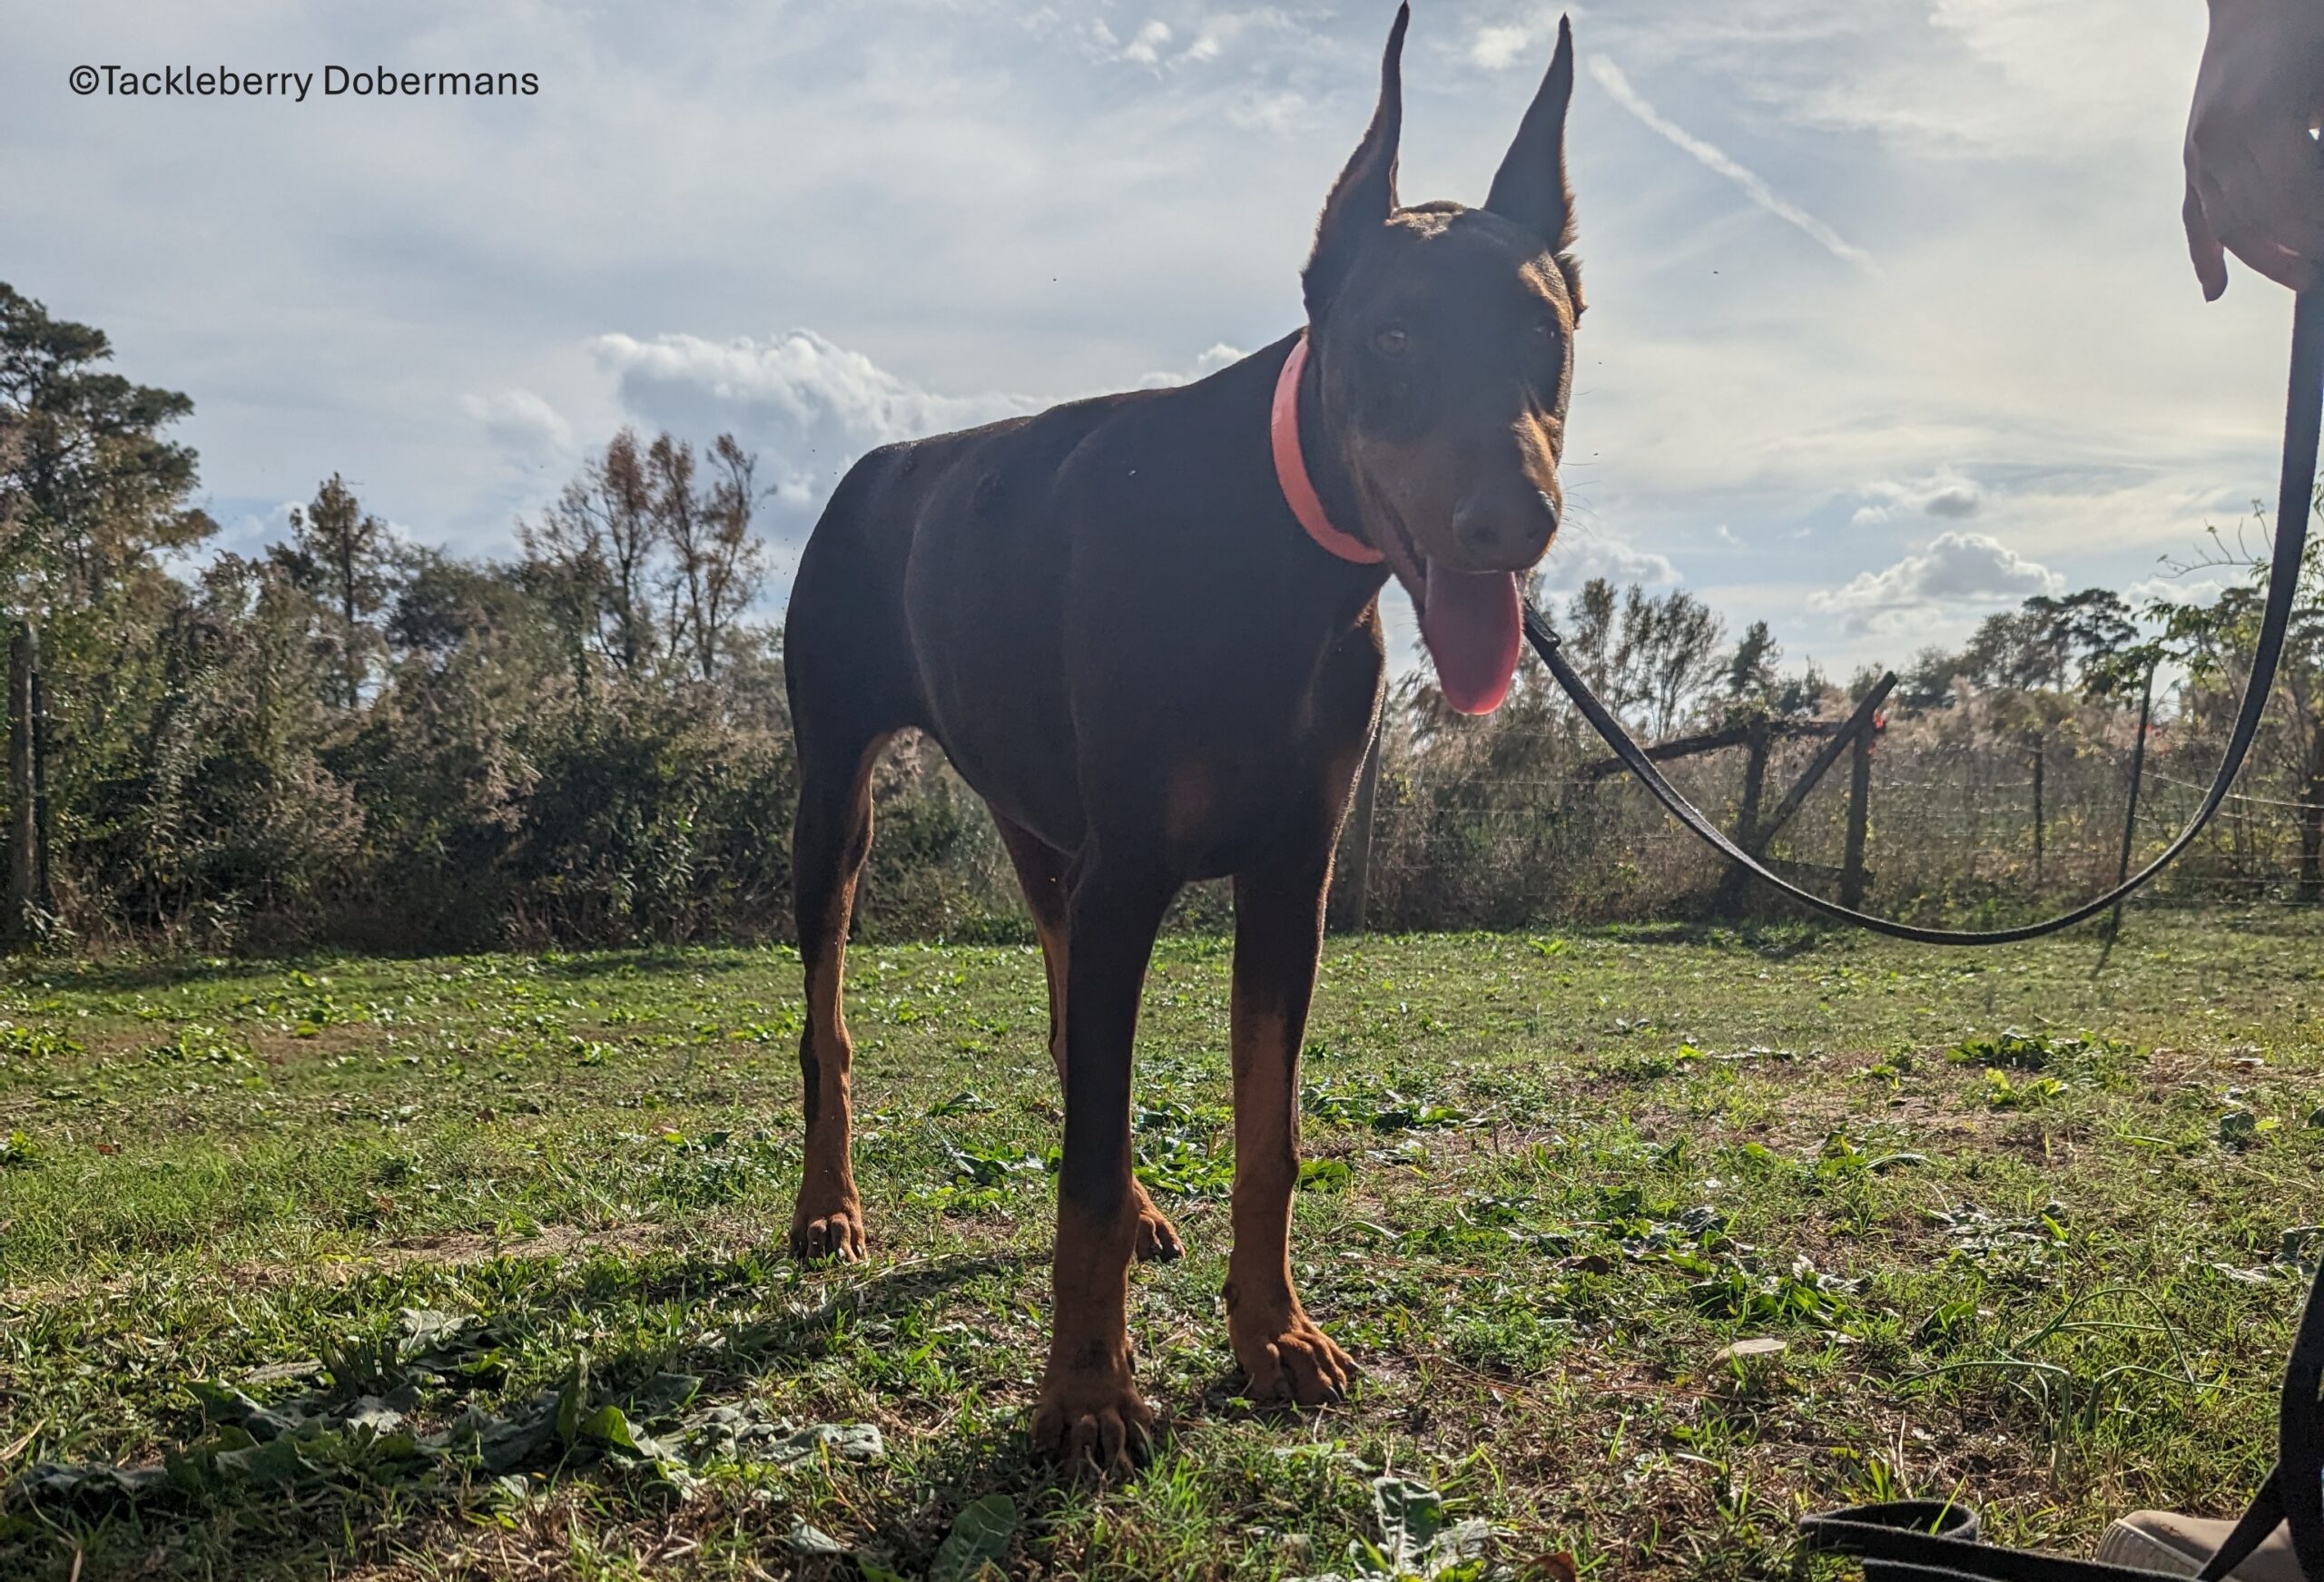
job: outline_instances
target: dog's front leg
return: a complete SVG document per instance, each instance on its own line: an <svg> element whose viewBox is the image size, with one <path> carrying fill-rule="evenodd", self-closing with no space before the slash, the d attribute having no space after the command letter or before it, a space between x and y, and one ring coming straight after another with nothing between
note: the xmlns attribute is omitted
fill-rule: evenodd
<svg viewBox="0 0 2324 1582"><path fill-rule="evenodd" d="M1308 1318L1294 1288L1289 1262L1289 1223L1298 1174L1299 1057L1319 960L1330 868L1328 844L1315 855L1236 878L1231 1025L1236 1142L1232 1247L1225 1294L1231 1347L1247 1374L1253 1400L1286 1393L1308 1406L1341 1396L1355 1369L1350 1358Z"/></svg>
<svg viewBox="0 0 2324 1582"><path fill-rule="evenodd" d="M1147 1449L1154 1420L1134 1383L1127 1318L1128 1286L1140 1223L1131 1166L1130 1087L1133 1046L1143 981L1156 936L1177 884L1158 872L1108 866L1101 857L1082 866L1074 877L1068 906L1071 943L1066 997L1066 1110L1054 1268L1052 1349L1031 1426L1036 1445L1071 1460L1088 1459L1105 1470L1127 1466Z"/></svg>

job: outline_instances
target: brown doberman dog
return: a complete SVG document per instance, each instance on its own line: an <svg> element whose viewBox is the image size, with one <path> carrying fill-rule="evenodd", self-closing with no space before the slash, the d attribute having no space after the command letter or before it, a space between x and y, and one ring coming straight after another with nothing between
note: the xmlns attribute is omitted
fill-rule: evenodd
<svg viewBox="0 0 2324 1582"><path fill-rule="evenodd" d="M793 872L809 1015L801 1046L807 1139L791 1244L799 1257L862 1258L867 1229L851 1167L851 1044L842 1008L842 960L858 875L872 834L869 772L884 742L907 727L931 734L991 810L1021 881L1046 958L1052 1055L1065 1089L1051 1350L1032 1425L1041 1447L1109 1467L1143 1449L1153 1419L1134 1384L1126 1303L1133 1260L1177 1256L1180 1239L1132 1174L1130 1079L1143 978L1166 909L1187 882L1232 875L1236 912L1230 1018L1236 1148L1226 1328L1252 1394L1319 1402L1343 1390L1353 1364L1303 1311L1289 1269L1289 1221L1298 1170L1298 1063L1315 978L1334 849L1381 700L1384 653L1377 601L1392 573L1412 597L1447 702L1482 713L1507 693L1518 657L1520 581L1546 552L1561 512L1560 457L1581 296L1562 142L1574 68L1568 28L1482 209L1397 203L1401 58L1409 12L1401 9L1388 40L1377 112L1324 206L1304 279L1306 329L1193 385L1077 401L1039 415L872 451L838 486L803 554L788 608L785 653L801 775Z"/></svg>

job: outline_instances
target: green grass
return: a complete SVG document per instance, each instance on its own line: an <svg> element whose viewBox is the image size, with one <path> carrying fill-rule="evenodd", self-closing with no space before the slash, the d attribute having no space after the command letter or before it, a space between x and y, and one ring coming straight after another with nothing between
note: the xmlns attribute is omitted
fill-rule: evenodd
<svg viewBox="0 0 2324 1582"><path fill-rule="evenodd" d="M1043 1351L1056 1105L1039 957L1029 948L859 946L851 958L868 1267L798 1269L783 1257L797 1154L797 962L787 951L21 967L0 976L0 1576L322 1577L965 1576L986 1552L1010 1576L1351 1576L1413 1484L1442 1496L1442 1520L1489 1524L1482 1563L1429 1551L1448 1575L1538 1574L1565 1551L1592 1577L1793 1576L1789 1525L1804 1508L1906 1493L1973 1498L2002 1539L2074 1547L2128 1506L2235 1507L2270 1462L2275 1376L2322 1232L2324 925L2277 914L2139 918L2099 979L2093 937L1966 956L1781 929L1748 938L1670 931L1333 941L1305 1066L1306 1155L1294 1259L1308 1306L1366 1370L1348 1404L1305 1413L1242 1401L1218 1303L1228 1231L1227 949L1207 938L1167 941L1150 980L1138 1082L1140 1166L1190 1245L1186 1260L1137 1274L1133 1314L1143 1384L1168 1429L1157 1461L1132 1481L1053 1485L1023 1433ZM32 1489L40 1464L170 1469L157 1488ZM256 1401L328 1424L256 1446L239 1426ZM474 1453L478 1430L513 1435L502 1474ZM818 1424L880 1430L828 1445L784 1436ZM802 1523L858 1558L801 1557ZM350 1404L370 1396L402 1417L356 1428ZM1731 1341L1772 1337L1779 1355L1724 1357ZM409 1309L467 1322L415 1336Z"/></svg>

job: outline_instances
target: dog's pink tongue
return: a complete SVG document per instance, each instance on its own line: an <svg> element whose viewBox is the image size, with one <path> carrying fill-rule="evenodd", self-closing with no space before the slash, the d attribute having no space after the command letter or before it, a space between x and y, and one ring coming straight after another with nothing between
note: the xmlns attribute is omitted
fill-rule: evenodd
<svg viewBox="0 0 2324 1582"><path fill-rule="evenodd" d="M1449 571L1431 562L1426 569L1424 602L1420 623L1423 638L1433 660L1444 699L1458 712L1472 715L1489 714L1504 700L1512 685L1521 644L1519 587L1515 573L1471 574Z"/></svg>

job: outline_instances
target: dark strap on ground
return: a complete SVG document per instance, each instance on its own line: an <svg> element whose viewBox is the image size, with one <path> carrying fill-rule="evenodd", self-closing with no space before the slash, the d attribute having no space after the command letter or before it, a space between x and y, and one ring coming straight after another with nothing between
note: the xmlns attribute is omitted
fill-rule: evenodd
<svg viewBox="0 0 2324 1582"><path fill-rule="evenodd" d="M2115 889L2063 914L2040 922L1992 930L1969 931L1925 928L1876 917L1829 901L1779 877L1732 840L1679 791L1589 687L1563 653L1554 631L1529 600L1524 608L1525 635L1564 691L1612 751L1679 821L1738 867L1803 905L1841 921L1903 940L1941 946L1984 946L2027 940L2056 932L2100 915L2156 877L2196 839L2225 800L2253 742L2263 717L2289 628L2307 540L2318 459L2319 420L2324 420L2324 286L2301 293L2298 302L2273 554L2265 614L2239 718L2212 785L2191 821L2159 857Z"/></svg>
<svg viewBox="0 0 2324 1582"><path fill-rule="evenodd" d="M2324 1264L2320 1264L2296 1335L2280 1400L2279 1462L2254 1507L2274 1500L2280 1504L2301 1571L2312 1582L2324 1582L2324 1404L2319 1404L2319 1388L2324 1388ZM2221 1553L2225 1556L2257 1521L2259 1513L2255 1508ZM2228 1567L2209 1567L2205 1577L2221 1576Z"/></svg>
<svg viewBox="0 0 2324 1582"><path fill-rule="evenodd" d="M2166 1574L2035 1551L2001 1548L1884 1524L1882 1507L1866 1507L1804 1518L1799 1526L1804 1542L1813 1550L1853 1556L1865 1560L1866 1582L2151 1582Z"/></svg>
<svg viewBox="0 0 2324 1582"><path fill-rule="evenodd" d="M1854 1556L1865 1560L1867 1582L2146 1582L2162 1574L2077 1558L1983 1545L1978 1519L1964 1507L1906 1501L1852 1508L1805 1518L1799 1525L1803 1541L1810 1550ZM2294 1550L2305 1577L2324 1582L2324 1266L2309 1290L2292 1348L2280 1401L2280 1461L2231 1534L2199 1574L2203 1582L2221 1582L2280 1525L2288 1523Z"/></svg>

